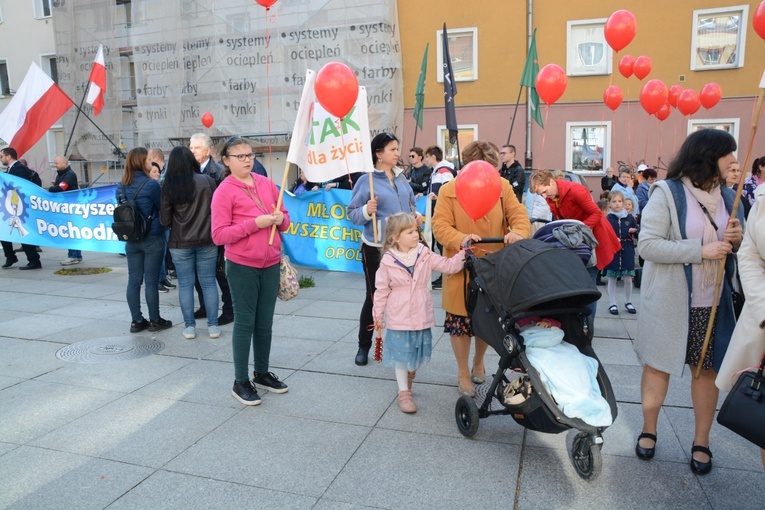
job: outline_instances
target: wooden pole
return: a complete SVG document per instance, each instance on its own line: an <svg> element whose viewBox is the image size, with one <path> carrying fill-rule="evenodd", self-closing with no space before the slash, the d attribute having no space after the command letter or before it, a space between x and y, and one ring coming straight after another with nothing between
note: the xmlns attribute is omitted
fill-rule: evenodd
<svg viewBox="0 0 765 510"><path fill-rule="evenodd" d="M290 166L290 162L286 160L285 164L285 168L281 187L276 206L274 212L279 209L280 209L283 201L283 195L287 186L288 172ZM272 228L269 240L269 246L273 244L273 242L277 228L277 225L272 225Z"/></svg>
<svg viewBox="0 0 765 510"><path fill-rule="evenodd" d="M757 129L758 120L760 115L765 95L765 89L760 88L759 94L756 101L747 151L743 165L740 165L741 171L730 218L736 218L740 204L743 187L744 178L749 165L752 148ZM700 376L702 366L707 352L717 310L718 304L718 300L714 299L709 321L701 352L699 364L694 375L697 380ZM713 296L718 296L719 294L725 269L726 256L721 262L719 267ZM765 82L765 75L763 75L764 80Z"/></svg>
<svg viewBox="0 0 765 510"><path fill-rule="evenodd" d="M374 241L375 244L378 243L378 239L379 237L376 216L376 212L372 214ZM374 183L373 185L374 177L374 172L369 173L369 179L370 197L373 198L375 197L374 192Z"/></svg>

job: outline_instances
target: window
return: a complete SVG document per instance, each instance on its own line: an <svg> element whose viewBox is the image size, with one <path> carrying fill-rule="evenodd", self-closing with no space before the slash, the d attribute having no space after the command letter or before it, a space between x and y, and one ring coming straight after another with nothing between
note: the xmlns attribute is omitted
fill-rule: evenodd
<svg viewBox="0 0 765 510"><path fill-rule="evenodd" d="M725 131L731 134L738 143L739 125L741 119L735 118L723 118L719 119L708 119L688 120L688 126L687 135L702 129L717 129Z"/></svg>
<svg viewBox="0 0 765 510"><path fill-rule="evenodd" d="M478 73L477 69L478 65L477 42L477 28L469 28L465 29L460 29L448 30L448 41L450 57L452 62L452 67L456 82L465 81L474 81L478 79ZM437 31L437 81L443 84L443 30Z"/></svg>
<svg viewBox="0 0 765 510"><path fill-rule="evenodd" d="M47 54L49 55L41 55L41 66L44 71L48 74L55 83L59 84L59 79L57 65L57 59L56 55Z"/></svg>
<svg viewBox="0 0 765 510"><path fill-rule="evenodd" d="M566 122L566 169L576 171L592 171L599 172L610 165L610 154L611 122Z"/></svg>
<svg viewBox="0 0 765 510"><path fill-rule="evenodd" d="M468 143L478 139L478 125L474 124L467 124L463 125L458 125L458 144L451 144L449 140L449 133L445 125L437 125L437 135L438 145L444 149L444 159L450 161L457 169L459 160L458 151L463 150Z"/></svg>
<svg viewBox="0 0 765 510"><path fill-rule="evenodd" d="M34 15L36 19L51 17L52 14L51 9L51 0L34 0Z"/></svg>
<svg viewBox="0 0 765 510"><path fill-rule="evenodd" d="M594 19L590 20L571 21L567 22L567 72L568 76L592 75L606 75L611 73L613 56L611 48L607 45L604 34L606 19Z"/></svg>
<svg viewBox="0 0 765 510"><path fill-rule="evenodd" d="M693 25L691 52L691 70L703 70L733 68L743 67L748 13L748 5L742 5L715 9L695 10L693 14Z"/></svg>
<svg viewBox="0 0 765 510"><path fill-rule="evenodd" d="M7 61L3 60L0 60L0 96L5 96L10 94L10 90L9 79L8 74Z"/></svg>

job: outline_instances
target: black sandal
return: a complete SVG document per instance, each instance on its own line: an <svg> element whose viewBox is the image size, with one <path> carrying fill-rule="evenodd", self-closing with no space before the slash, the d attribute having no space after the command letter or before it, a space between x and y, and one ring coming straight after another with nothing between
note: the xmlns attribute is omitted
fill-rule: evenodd
<svg viewBox="0 0 765 510"><path fill-rule="evenodd" d="M625 304L625 307L630 314L636 314L636 310L632 303L630 302L629 302Z"/></svg>
<svg viewBox="0 0 765 510"><path fill-rule="evenodd" d="M708 447L700 446L693 444L691 452L692 453L690 463L691 468L693 472L698 475L706 475L711 471L712 467L712 453ZM692 457L694 452L706 453L709 457L709 462L702 462L697 460Z"/></svg>
<svg viewBox="0 0 765 510"><path fill-rule="evenodd" d="M618 307L615 305L611 305L609 308L609 312L613 315L617 315L619 314Z"/></svg>
<svg viewBox="0 0 765 510"><path fill-rule="evenodd" d="M657 436L654 434L642 432L638 437L635 449L636 456L642 460L650 460L654 457L657 439ZM646 438L654 441L654 446L650 448L645 448L639 445L642 438Z"/></svg>

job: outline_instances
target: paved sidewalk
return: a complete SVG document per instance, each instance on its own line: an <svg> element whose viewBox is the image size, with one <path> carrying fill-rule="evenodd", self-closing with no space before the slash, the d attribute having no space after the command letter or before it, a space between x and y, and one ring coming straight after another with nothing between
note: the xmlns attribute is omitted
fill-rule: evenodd
<svg viewBox="0 0 765 510"><path fill-rule="evenodd" d="M41 271L19 271L16 266L0 273L0 508L132 509L293 508L335 509L374 508L643 509L650 508L729 509L762 508L765 500L765 476L757 449L715 423L712 431L714 470L706 478L693 475L688 466L693 425L688 376L673 380L660 420L656 459L647 463L634 457L634 442L640 431L640 368L632 347L637 322L624 311L617 318L608 314L605 296L599 305L594 346L609 375L618 401L619 417L604 435L602 475L595 482L583 482L572 468L567 449L575 431L550 436L525 430L506 415L486 418L473 439L462 438L455 423L456 369L448 337L435 327L433 360L418 372L413 390L418 412L409 416L398 411L393 370L373 363L363 368L355 366L357 319L365 292L362 276L303 269L316 280L316 288L303 289L294 301L277 303L271 363L273 371L291 387L287 395L264 394L262 406L244 407L230 396L233 379L230 339L233 325L223 326L221 338L212 341L200 320L196 340L184 340L176 290L160 295L162 315L176 325L153 336L147 332L131 335L125 294L126 260L116 255L84 252L84 267L111 267L110 273L88 276L55 276L67 252L44 247ZM108 338L114 348L85 353L84 357L100 363L74 363L56 358L56 352L72 343ZM113 352L139 338L149 347L162 347L158 353L123 362ZM498 357L492 351L486 367L496 366Z"/></svg>

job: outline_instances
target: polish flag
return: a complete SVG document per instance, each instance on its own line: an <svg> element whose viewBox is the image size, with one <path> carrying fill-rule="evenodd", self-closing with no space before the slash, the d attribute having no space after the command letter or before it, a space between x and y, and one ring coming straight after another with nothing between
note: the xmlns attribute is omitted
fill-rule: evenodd
<svg viewBox="0 0 765 510"><path fill-rule="evenodd" d="M0 114L0 137L18 152L20 157L35 144L55 122L59 120L74 103L66 94L37 64L33 62L15 95L5 108Z"/></svg>
<svg viewBox="0 0 765 510"><path fill-rule="evenodd" d="M94 107L94 115L98 116L104 105L104 95L106 91L106 74L105 63L103 53L103 45L99 45L99 50L93 64L89 78L90 86L86 102Z"/></svg>

